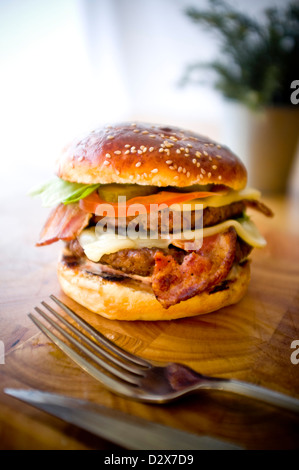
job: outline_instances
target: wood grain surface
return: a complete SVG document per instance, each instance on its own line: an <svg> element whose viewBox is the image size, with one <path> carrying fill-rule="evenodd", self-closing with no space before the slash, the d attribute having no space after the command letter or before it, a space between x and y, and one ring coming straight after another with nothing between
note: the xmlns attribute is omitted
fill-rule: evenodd
<svg viewBox="0 0 299 470"><path fill-rule="evenodd" d="M290 361L292 340L299 339L299 202L286 197L266 200L276 214L273 220L254 213L253 218L268 241L267 247L262 250L255 249L251 257L251 283L245 298L238 304L207 315L167 322L124 322L107 320L79 306L60 291L56 276L56 262L60 249L60 243L38 249L34 245L48 211L40 207L40 202L24 196L25 186L20 175L20 181L15 182L15 195L1 207L1 221L0 338L5 347L5 363L0 365L0 449L113 449L118 448L107 442L5 395L2 391L4 387L32 387L86 399L154 421L202 435L206 434L232 442L249 449L295 449L299 447L299 418L291 413L282 411L258 402L220 392L207 392L167 405L148 405L121 398L111 393L80 369L41 334L26 315L52 292L119 345L146 358L162 361L177 361L182 362L205 374L239 379L265 386L299 398L299 366ZM32 180L38 176L33 173Z"/></svg>

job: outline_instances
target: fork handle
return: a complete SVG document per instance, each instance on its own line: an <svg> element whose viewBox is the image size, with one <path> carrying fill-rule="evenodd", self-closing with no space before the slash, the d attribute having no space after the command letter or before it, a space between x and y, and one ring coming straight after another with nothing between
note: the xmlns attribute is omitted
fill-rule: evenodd
<svg viewBox="0 0 299 470"><path fill-rule="evenodd" d="M295 412L299 413L299 400L278 392L259 386L232 379L224 380L226 379L217 381L214 382L211 388L230 392L245 396L259 400L269 404L273 405Z"/></svg>

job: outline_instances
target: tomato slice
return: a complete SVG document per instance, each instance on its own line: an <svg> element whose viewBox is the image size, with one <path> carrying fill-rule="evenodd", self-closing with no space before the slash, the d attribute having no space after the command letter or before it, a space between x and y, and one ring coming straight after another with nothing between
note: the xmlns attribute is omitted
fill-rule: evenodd
<svg viewBox="0 0 299 470"><path fill-rule="evenodd" d="M197 191L195 192L181 193L162 191L153 195L136 197L129 200L124 203L114 203L108 202L100 198L96 190L85 198L79 201L80 208L84 211L98 215L104 215L103 211L107 210L109 216L108 208L113 208L115 217L126 217L134 214L134 208L140 214L150 212L153 204L164 204L168 207L173 204L177 204L201 198L212 196L222 196L228 192L228 190L224 190L220 192L203 192ZM134 206L132 205L140 205L140 207Z"/></svg>

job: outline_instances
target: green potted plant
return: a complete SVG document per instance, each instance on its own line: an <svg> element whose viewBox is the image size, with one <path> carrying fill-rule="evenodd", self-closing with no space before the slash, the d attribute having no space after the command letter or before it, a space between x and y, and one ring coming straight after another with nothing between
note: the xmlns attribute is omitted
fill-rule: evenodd
<svg viewBox="0 0 299 470"><path fill-rule="evenodd" d="M198 62L187 67L183 80L184 83L192 81L196 71L206 69L211 70L214 76L214 86L227 100L240 104L246 111L246 126L243 130L247 138L247 158L249 162L249 174L251 182L265 191L285 192L299 136L299 93L295 92L299 84L299 1L291 1L280 8L272 7L265 9L258 20L240 11L223 0L209 0L209 8L205 10L190 6L185 13L195 23L206 29L209 34L216 33L220 43L221 57L208 63Z"/></svg>

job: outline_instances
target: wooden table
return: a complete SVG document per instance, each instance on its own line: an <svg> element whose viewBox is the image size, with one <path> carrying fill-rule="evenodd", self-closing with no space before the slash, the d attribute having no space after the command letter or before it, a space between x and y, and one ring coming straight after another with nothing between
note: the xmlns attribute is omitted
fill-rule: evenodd
<svg viewBox="0 0 299 470"><path fill-rule="evenodd" d="M265 199L277 215L273 220L254 213L254 219L268 241L267 248L252 253L252 278L247 295L239 304L208 315L168 322L130 322L110 321L87 311L63 295L56 279L56 262L60 248L59 244L37 249L34 245L48 211L40 207L40 201L27 198L24 191L41 175L27 170L26 185L21 172L13 180L13 190L10 182L3 178L2 185L3 193L1 211L1 283L0 339L5 344L5 363L0 365L0 449L116 449L113 445L5 395L1 390L5 387L32 387L86 399L154 421L200 434L206 434L233 442L249 449L293 449L299 447L299 417L251 400L217 392L201 394L167 406L155 406L138 403L116 396L105 389L68 359L38 331L27 316L29 311L52 293L59 297L110 338L122 346L147 358L181 361L206 374L240 379L259 384L299 398L299 366L291 362L291 342L299 337L299 201L288 198ZM7 197L8 187L13 195Z"/></svg>

